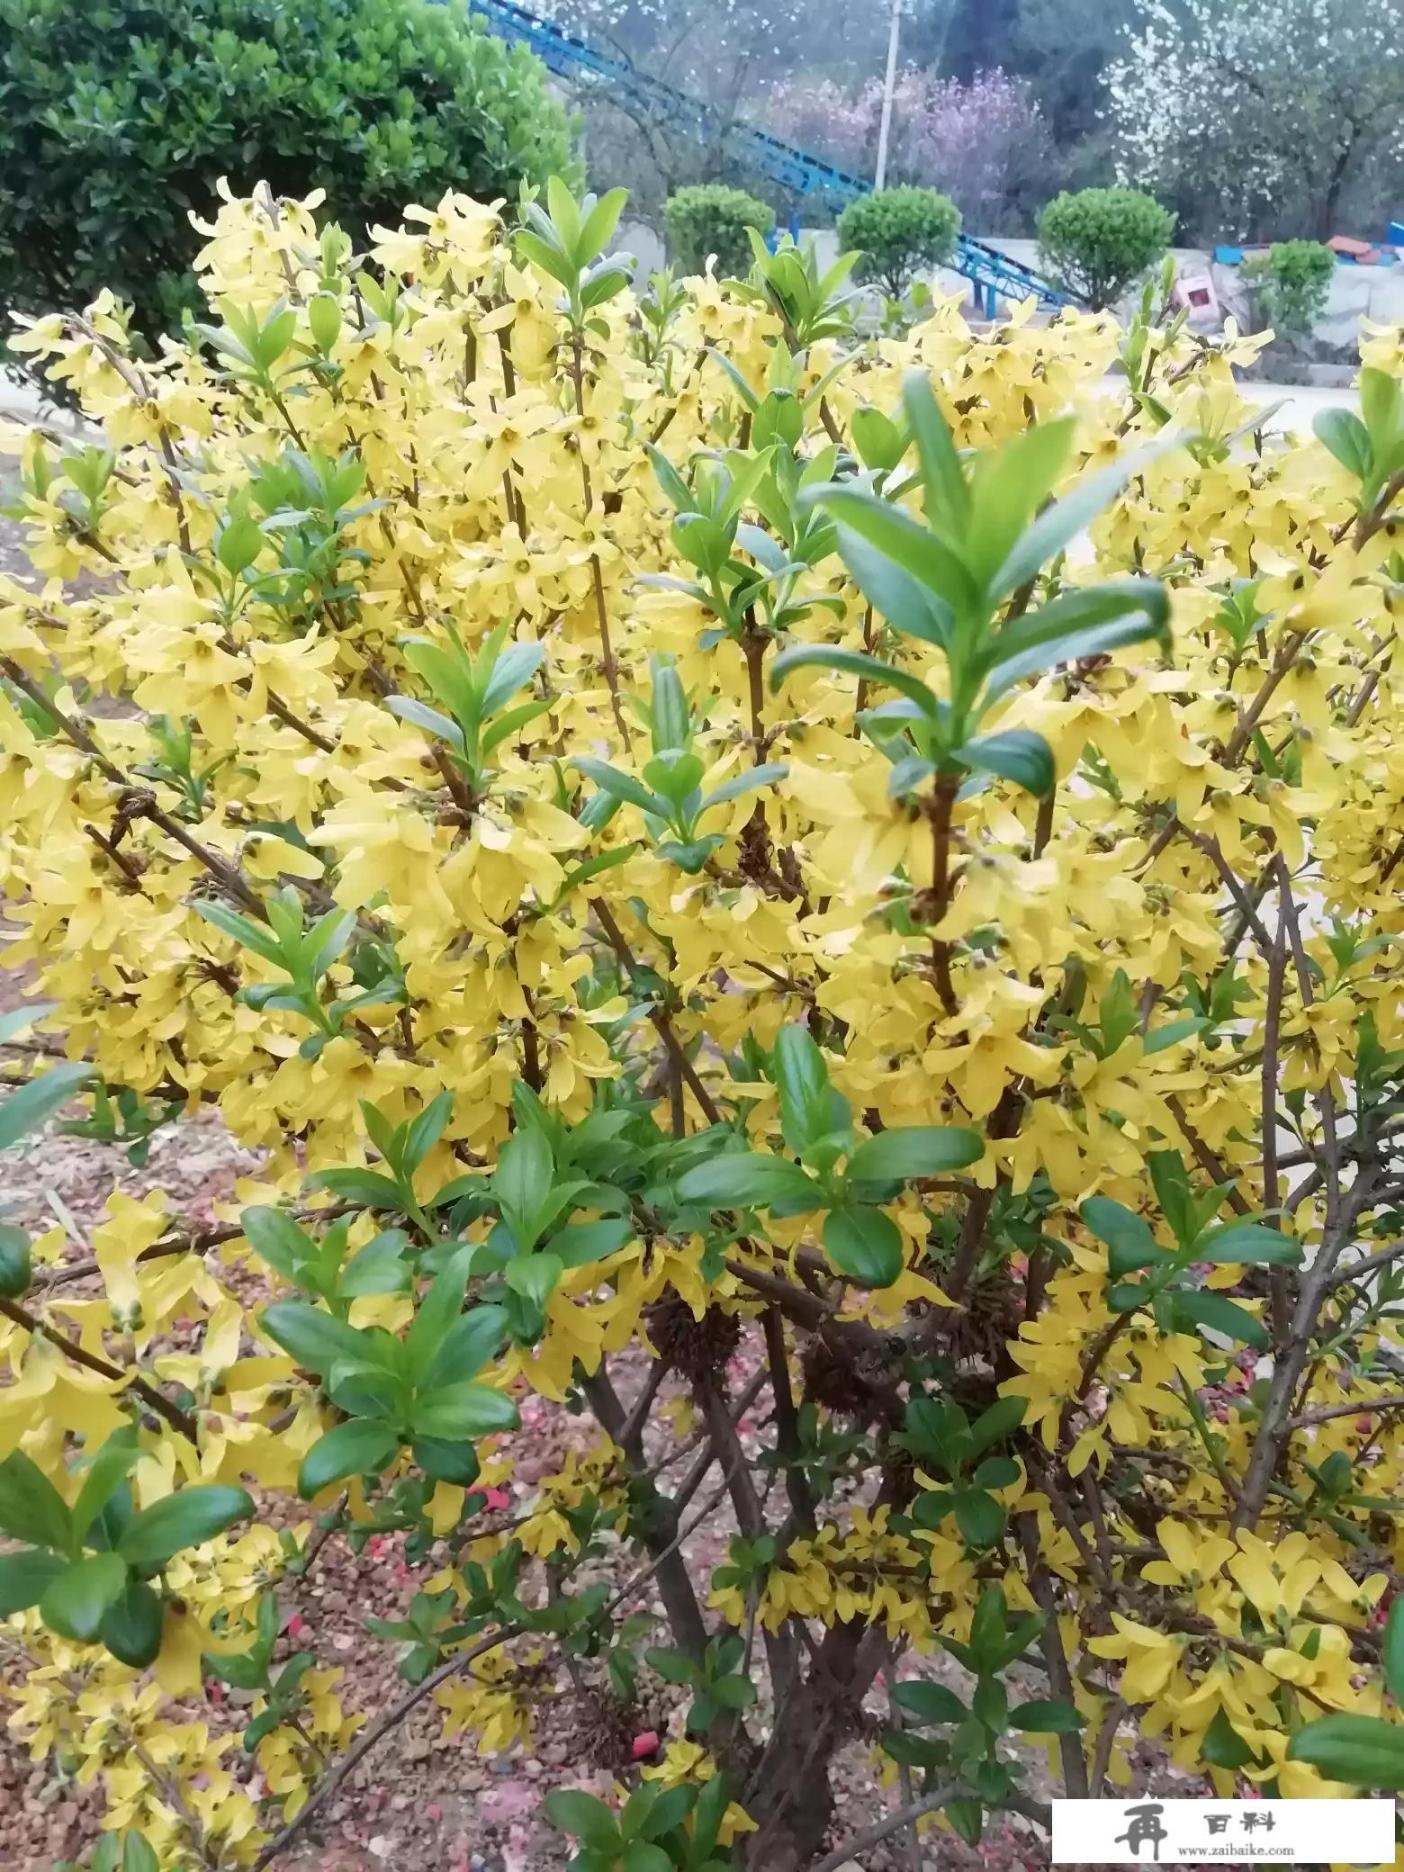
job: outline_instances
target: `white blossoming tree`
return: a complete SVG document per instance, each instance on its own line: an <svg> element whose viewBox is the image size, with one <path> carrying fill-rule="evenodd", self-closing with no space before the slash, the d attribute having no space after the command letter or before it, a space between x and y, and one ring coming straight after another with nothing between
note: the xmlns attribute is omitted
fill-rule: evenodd
<svg viewBox="0 0 1404 1872"><path fill-rule="evenodd" d="M1373 179L1369 213L1387 196L1386 176L1404 154L1404 15L1397 0L1176 0L1139 0L1138 16L1108 74L1109 112L1117 137L1119 180L1154 192L1176 209L1185 233L1253 238L1290 234L1332 235L1361 192L1361 184Z"/></svg>

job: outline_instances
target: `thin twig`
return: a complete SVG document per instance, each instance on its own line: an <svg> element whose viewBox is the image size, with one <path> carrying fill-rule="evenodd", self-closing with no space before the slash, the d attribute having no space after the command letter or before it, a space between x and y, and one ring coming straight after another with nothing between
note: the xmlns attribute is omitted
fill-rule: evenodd
<svg viewBox="0 0 1404 1872"><path fill-rule="evenodd" d="M913 1824L916 1820L939 1809L960 1792L958 1784L948 1784L899 1808L882 1820L852 1836L841 1845L811 1865L810 1872L834 1872L855 1855L881 1842L893 1833Z"/></svg>

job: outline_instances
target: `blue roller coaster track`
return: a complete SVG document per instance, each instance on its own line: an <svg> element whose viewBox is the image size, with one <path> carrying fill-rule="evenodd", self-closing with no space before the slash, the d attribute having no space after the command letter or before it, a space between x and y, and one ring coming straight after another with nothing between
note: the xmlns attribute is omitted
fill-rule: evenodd
<svg viewBox="0 0 1404 1872"><path fill-rule="evenodd" d="M593 80L647 112L702 139L711 140L722 127L728 145L740 159L797 196L822 199L840 207L872 191L873 184L761 130L742 124L720 126L706 104L636 70L632 65L510 0L470 0L470 4L501 37L526 43L553 73L583 87ZM1000 296L1011 302L1034 298L1049 308L1076 303L1067 293L990 246L962 235L950 265L972 282L986 317L994 318Z"/></svg>

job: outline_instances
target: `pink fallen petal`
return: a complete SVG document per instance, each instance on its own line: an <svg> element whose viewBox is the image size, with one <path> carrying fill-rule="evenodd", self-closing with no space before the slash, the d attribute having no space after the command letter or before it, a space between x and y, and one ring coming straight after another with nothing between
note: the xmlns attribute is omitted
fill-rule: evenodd
<svg viewBox="0 0 1404 1872"><path fill-rule="evenodd" d="M660 1745L660 1738L657 1732L650 1730L641 1733L634 1738L631 1750L632 1759L636 1761L642 1760L656 1753Z"/></svg>

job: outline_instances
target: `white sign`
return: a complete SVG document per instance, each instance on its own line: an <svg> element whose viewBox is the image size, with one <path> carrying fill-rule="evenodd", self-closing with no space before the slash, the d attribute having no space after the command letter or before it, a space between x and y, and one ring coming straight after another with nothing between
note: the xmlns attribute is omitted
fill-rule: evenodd
<svg viewBox="0 0 1404 1872"><path fill-rule="evenodd" d="M1389 1799L1323 1800L1226 1800L1170 1799L1147 1795L1124 1799L1054 1800L1051 1861L1061 1863L1177 1866L1212 1861L1239 1862L1263 1860L1371 1867L1395 1865L1395 1806Z"/></svg>

